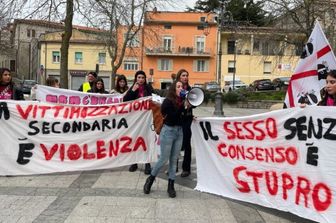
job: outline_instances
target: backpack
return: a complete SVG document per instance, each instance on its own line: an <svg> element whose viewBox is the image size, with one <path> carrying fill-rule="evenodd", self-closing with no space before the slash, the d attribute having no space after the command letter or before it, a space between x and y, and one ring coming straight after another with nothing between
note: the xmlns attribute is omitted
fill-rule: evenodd
<svg viewBox="0 0 336 223"><path fill-rule="evenodd" d="M164 117L161 112L161 104L156 102L151 101L150 103L150 107L152 111L153 117L153 130L159 135L163 126L164 122Z"/></svg>

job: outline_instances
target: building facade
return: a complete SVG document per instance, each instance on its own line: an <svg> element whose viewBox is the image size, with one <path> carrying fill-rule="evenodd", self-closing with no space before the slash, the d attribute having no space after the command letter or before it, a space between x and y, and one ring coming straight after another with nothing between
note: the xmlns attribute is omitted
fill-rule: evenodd
<svg viewBox="0 0 336 223"><path fill-rule="evenodd" d="M143 69L147 72L154 87L160 89L166 89L172 82L172 74L178 72L181 68L186 69L189 73L189 81L191 85L216 80L216 53L217 49L216 42L216 31L213 14L194 12L163 12L153 11L146 14L143 31Z"/></svg>
<svg viewBox="0 0 336 223"><path fill-rule="evenodd" d="M243 81L244 83L249 84L258 79L273 79L279 77L284 77L291 76L297 64L303 48L303 44L305 40L305 35L269 27L252 27L236 26L224 26L221 33L220 43L222 51L221 64L221 86L223 87L226 81L234 79Z"/></svg>
<svg viewBox="0 0 336 223"><path fill-rule="evenodd" d="M104 79L105 88L110 89L109 83L111 74L111 66L110 62L111 60L107 52L106 46L104 41L100 40L99 34L88 30L87 31L81 30L75 28L70 41L68 55L68 78L69 88L75 90L79 89L80 85L85 81L86 76L89 71L95 71L98 65L99 67L99 76ZM61 54L60 50L61 46L61 38L62 32L52 32L54 33L42 34L39 40L40 50L39 64L43 67L40 78L43 84L43 80L49 76L52 76L58 79L60 78L60 64Z"/></svg>

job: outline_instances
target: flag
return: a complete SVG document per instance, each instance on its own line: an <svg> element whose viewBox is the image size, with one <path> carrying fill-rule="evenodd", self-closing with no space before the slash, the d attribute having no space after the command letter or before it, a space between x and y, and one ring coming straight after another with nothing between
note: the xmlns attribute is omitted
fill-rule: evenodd
<svg viewBox="0 0 336 223"><path fill-rule="evenodd" d="M318 103L321 99L320 91L326 84L326 75L329 70L336 69L336 61L335 56L327 39L318 21L316 21L315 26L304 48L299 61L295 69L294 73L291 77L287 91L285 101L286 107L294 107L299 106L300 103L305 103L309 105L313 105Z"/></svg>

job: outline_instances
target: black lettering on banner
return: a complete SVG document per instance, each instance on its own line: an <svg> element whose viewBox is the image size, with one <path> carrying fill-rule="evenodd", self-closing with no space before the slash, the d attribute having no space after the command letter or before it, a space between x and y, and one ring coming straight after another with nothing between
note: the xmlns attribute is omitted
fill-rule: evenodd
<svg viewBox="0 0 336 223"><path fill-rule="evenodd" d="M202 131L203 131L203 133L205 140L208 140L209 138L215 141L219 140L219 137L218 136L214 136L211 129L211 125L210 122L206 121L205 123L205 127L204 129L204 125L202 121L200 123Z"/></svg>
<svg viewBox="0 0 336 223"><path fill-rule="evenodd" d="M334 128L336 124L336 119L326 118L322 120L324 121L322 122L326 123L330 123L330 125L328 129L324 135L324 138L327 139L332 140L336 140L336 135L331 133Z"/></svg>
<svg viewBox="0 0 336 223"><path fill-rule="evenodd" d="M314 146L313 147L313 143L307 143L305 144L310 147L307 148L307 159L306 163L314 166L318 166L318 147Z"/></svg>
<svg viewBox="0 0 336 223"><path fill-rule="evenodd" d="M4 117L4 119L7 120L10 118L10 113L6 102L0 102L0 118L1 120L3 115Z"/></svg>
<svg viewBox="0 0 336 223"><path fill-rule="evenodd" d="M17 161L18 164L24 165L29 163L31 161L28 158L32 157L33 153L29 150L33 150L34 148L34 144L32 143L21 143L23 144L19 144L19 151Z"/></svg>

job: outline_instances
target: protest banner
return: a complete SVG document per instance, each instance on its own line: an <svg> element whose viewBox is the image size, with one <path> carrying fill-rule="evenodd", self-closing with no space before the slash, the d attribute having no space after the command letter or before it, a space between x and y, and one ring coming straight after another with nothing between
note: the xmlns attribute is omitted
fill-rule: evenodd
<svg viewBox="0 0 336 223"><path fill-rule="evenodd" d="M299 61L295 69L294 73L291 77L287 91L285 102L286 108L292 107L296 107L300 105L300 103L304 103L308 105L314 105L321 100L320 90L326 85L326 75L328 71L332 69L336 69L336 60L335 56L327 39L318 21L316 21L315 26L304 48Z"/></svg>
<svg viewBox="0 0 336 223"><path fill-rule="evenodd" d="M0 156L0 175L22 175L72 171L79 171L110 168L137 163L147 163L156 161L158 152L154 149L155 137L155 132L151 130L153 119L150 103L152 98L148 97L133 101L111 105L101 106L74 106L58 105L33 101L0 101L0 143L1 147Z"/></svg>
<svg viewBox="0 0 336 223"><path fill-rule="evenodd" d="M78 91L71 90L52 87L41 85L36 85L36 100L43 102L55 103L59 104L68 105L83 105L90 106L105 105L114 104L122 102L123 95L119 94L106 94L90 93L86 93Z"/></svg>
<svg viewBox="0 0 336 223"><path fill-rule="evenodd" d="M296 108L275 111L257 115L243 117L207 118L198 118L192 125L192 144L196 151L197 175L197 184L196 189L202 191L285 211L289 211L302 217L320 222L335 222L336 214L335 194L336 190L336 154L335 150L336 142L336 111L327 107L310 106L304 109Z"/></svg>

